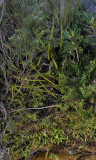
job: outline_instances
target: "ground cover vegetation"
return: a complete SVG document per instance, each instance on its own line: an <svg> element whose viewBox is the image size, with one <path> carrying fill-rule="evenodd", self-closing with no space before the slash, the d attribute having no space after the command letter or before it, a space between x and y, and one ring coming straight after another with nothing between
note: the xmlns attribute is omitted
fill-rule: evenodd
<svg viewBox="0 0 96 160"><path fill-rule="evenodd" d="M2 11L1 16L2 18L0 28L0 102L0 117L1 126L0 133L1 147L10 148L10 152L9 154L11 159L25 159L28 155L28 154L34 150L44 149L49 149L54 146L60 146L64 147L70 145L75 146L76 141L87 143L96 144L96 66L96 13L90 13L79 0L51 0L30 0L12 1L8 0L2 2L0 7ZM92 1L95 5L93 0Z"/></svg>

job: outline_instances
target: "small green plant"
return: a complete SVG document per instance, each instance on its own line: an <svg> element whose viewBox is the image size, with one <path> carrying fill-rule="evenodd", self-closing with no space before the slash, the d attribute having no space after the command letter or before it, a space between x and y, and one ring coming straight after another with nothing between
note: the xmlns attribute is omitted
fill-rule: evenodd
<svg viewBox="0 0 96 160"><path fill-rule="evenodd" d="M50 153L49 159L50 158L55 160L59 160L59 159L58 155L54 154L55 153Z"/></svg>

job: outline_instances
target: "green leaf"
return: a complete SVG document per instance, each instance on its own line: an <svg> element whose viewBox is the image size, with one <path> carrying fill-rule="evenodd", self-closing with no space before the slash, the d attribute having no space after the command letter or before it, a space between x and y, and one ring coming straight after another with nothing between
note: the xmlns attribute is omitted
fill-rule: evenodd
<svg viewBox="0 0 96 160"><path fill-rule="evenodd" d="M37 32L33 30L33 31L36 35L41 44L44 49L46 49L46 48L43 42L38 34L39 33L35 33Z"/></svg>
<svg viewBox="0 0 96 160"><path fill-rule="evenodd" d="M51 81L47 78L43 76L44 75L40 73L36 68L32 66L33 69L36 70L37 73L44 79L50 83L56 88L57 88L57 85L56 85Z"/></svg>
<svg viewBox="0 0 96 160"><path fill-rule="evenodd" d="M14 88L12 84L12 100L13 98L13 88Z"/></svg>
<svg viewBox="0 0 96 160"><path fill-rule="evenodd" d="M85 11L84 13L83 11L84 16L89 20L90 20L90 19Z"/></svg>
<svg viewBox="0 0 96 160"><path fill-rule="evenodd" d="M39 66L39 65L41 61L41 57L40 57L38 62L36 66L36 67Z"/></svg>
<svg viewBox="0 0 96 160"><path fill-rule="evenodd" d="M47 53L48 59L49 61L50 57L49 53L50 51L50 45L53 35L54 27L55 15L55 10L54 12L53 19L52 28L50 36L50 41L49 41Z"/></svg>
<svg viewBox="0 0 96 160"><path fill-rule="evenodd" d="M18 89L19 88L14 87L15 90L23 96L25 95Z"/></svg>
<svg viewBox="0 0 96 160"><path fill-rule="evenodd" d="M43 84L43 82L42 84L40 80L40 83L42 86L47 92L48 93L50 93L53 97L58 98L53 94L55 93L50 92Z"/></svg>
<svg viewBox="0 0 96 160"><path fill-rule="evenodd" d="M61 18L61 31L60 44L60 50L59 53L61 51L63 42L63 23Z"/></svg>
<svg viewBox="0 0 96 160"><path fill-rule="evenodd" d="M57 71L59 72L58 66L56 62L52 56L53 55L51 55L54 65Z"/></svg>
<svg viewBox="0 0 96 160"><path fill-rule="evenodd" d="M13 64L12 65L12 66L14 69L18 71L17 67Z"/></svg>

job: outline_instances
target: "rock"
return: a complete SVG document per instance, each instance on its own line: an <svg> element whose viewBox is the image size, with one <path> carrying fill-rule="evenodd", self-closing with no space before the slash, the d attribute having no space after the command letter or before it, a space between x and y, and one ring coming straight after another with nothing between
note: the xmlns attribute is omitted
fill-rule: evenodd
<svg viewBox="0 0 96 160"><path fill-rule="evenodd" d="M0 160L8 160L8 156L9 148L4 148L3 150L0 146Z"/></svg>
<svg viewBox="0 0 96 160"><path fill-rule="evenodd" d="M96 156L94 155L88 155L83 157L82 157L77 160L96 160Z"/></svg>
<svg viewBox="0 0 96 160"><path fill-rule="evenodd" d="M92 12L96 12L96 5L93 4L91 0L81 0L81 4L84 4L84 7L87 11ZM96 2L96 0L93 1Z"/></svg>

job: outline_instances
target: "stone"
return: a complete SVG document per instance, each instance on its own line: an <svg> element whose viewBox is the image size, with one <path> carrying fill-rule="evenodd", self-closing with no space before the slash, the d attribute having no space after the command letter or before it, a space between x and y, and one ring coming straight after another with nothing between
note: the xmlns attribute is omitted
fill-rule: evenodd
<svg viewBox="0 0 96 160"><path fill-rule="evenodd" d="M93 4L91 0L81 0L81 4L84 4L84 7L87 11L92 12L96 12L96 5ZM96 0L93 1L96 2Z"/></svg>
<svg viewBox="0 0 96 160"><path fill-rule="evenodd" d="M3 150L0 146L0 160L9 160L8 156L9 152L9 148L4 148Z"/></svg>
<svg viewBox="0 0 96 160"><path fill-rule="evenodd" d="M85 156L81 158L78 159L80 160L96 160L96 156L94 155L95 156L91 155L86 155L88 156Z"/></svg>

